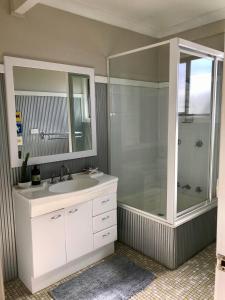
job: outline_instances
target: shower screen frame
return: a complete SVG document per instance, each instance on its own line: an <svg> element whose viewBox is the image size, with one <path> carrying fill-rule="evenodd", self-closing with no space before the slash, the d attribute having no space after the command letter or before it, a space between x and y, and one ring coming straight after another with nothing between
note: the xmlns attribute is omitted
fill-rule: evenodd
<svg viewBox="0 0 225 300"><path fill-rule="evenodd" d="M169 75L168 118L167 145L167 191L166 204L167 208L166 213L166 218L161 217L132 207L131 209L141 214L150 216L154 219L162 223L166 223L172 226L176 226L185 222L192 218L197 216L209 210L213 207L217 206L217 199L211 197L212 193L212 177L213 157L215 134L215 123L216 95L217 90L216 86L218 61L223 61L224 57L223 52L179 38L175 38L143 47L109 56L107 59L107 68L108 86L110 86L110 60L120 57L169 44ZM210 151L210 167L209 174L210 178L209 197L203 202L179 213L177 213L177 190L178 168L178 124L179 120L178 105L179 72L180 55L185 52L200 57L206 57L214 61L213 74L212 109L212 117ZM111 144L110 113L111 109L110 98L110 93L108 92L108 155L109 159L108 164L111 173L111 163L110 158ZM123 207L129 208L127 205L119 203L118 205Z"/></svg>
<svg viewBox="0 0 225 300"><path fill-rule="evenodd" d="M223 61L224 56L223 52L218 51L201 45L178 38L170 40L170 64L169 87L169 100L168 123L168 145L167 168L167 221L171 224L177 224L182 223L216 206L217 206L217 198L212 198L213 161L214 153L215 129L216 103L217 99L217 77L218 61ZM181 53L193 54L194 56L208 58L214 62L213 67L212 104L211 121L210 146L209 183L208 198L201 203L190 207L190 208L179 213L177 213L177 196L178 162L178 126L179 122L178 103L179 75L179 69Z"/></svg>

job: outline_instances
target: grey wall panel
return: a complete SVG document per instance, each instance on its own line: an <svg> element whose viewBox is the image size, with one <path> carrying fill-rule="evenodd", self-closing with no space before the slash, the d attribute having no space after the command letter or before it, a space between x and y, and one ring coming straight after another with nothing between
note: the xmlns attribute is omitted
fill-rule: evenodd
<svg viewBox="0 0 225 300"><path fill-rule="evenodd" d="M162 224L143 216L139 215L136 213L120 207L118 209L118 237L120 241L139 251L144 254L153 258L171 269L174 264L175 259L174 254L175 247L174 240L174 230L166 225Z"/></svg>
<svg viewBox="0 0 225 300"><path fill-rule="evenodd" d="M118 237L120 241L161 263L162 264L171 269L175 269L215 240L216 236L216 218L217 212L215 208L175 228L172 228L166 225L162 224L147 217L145 217L127 209L119 207L118 210Z"/></svg>
<svg viewBox="0 0 225 300"><path fill-rule="evenodd" d="M188 222L187 222L176 228L175 233L175 242L176 254L175 259L176 257L175 265L176 267L180 265L185 261L192 257L192 256L206 247L206 246L215 241L216 237L217 219L217 208L215 208L195 218Z"/></svg>
<svg viewBox="0 0 225 300"><path fill-rule="evenodd" d="M17 276L17 268L15 244L14 214L13 207L13 201L11 191L13 185L17 183L21 175L21 170L18 168L10 169L9 153L7 131L6 108L6 103L4 87L4 80L3 75L0 75L0 153L0 230L3 247L3 261L4 277L6 281L13 279ZM94 167L97 166L101 170L108 174L108 159L107 136L107 103L106 99L107 87L105 84L96 83L96 105L97 139L97 146L98 156L73 160L68 160L61 162L50 163L41 165L41 175L43 179L48 178L54 173L54 174L58 175L60 166L64 163L69 167L72 172L79 172L84 168L90 166Z"/></svg>
<svg viewBox="0 0 225 300"><path fill-rule="evenodd" d="M2 73L0 76L0 231L2 240L3 260L3 264L4 276L6 280L13 278L17 275L16 260L15 239L14 222L13 205L11 189L12 183L12 179L9 158L8 140L7 133L7 126L5 100L4 82Z"/></svg>

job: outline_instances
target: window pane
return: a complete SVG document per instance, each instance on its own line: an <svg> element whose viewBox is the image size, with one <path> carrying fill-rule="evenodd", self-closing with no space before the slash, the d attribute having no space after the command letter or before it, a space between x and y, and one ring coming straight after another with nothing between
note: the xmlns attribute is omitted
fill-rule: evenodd
<svg viewBox="0 0 225 300"><path fill-rule="evenodd" d="M191 61L190 72L190 80L189 103L189 114L209 114L211 110L211 97L212 75L212 61L206 58L196 59Z"/></svg>

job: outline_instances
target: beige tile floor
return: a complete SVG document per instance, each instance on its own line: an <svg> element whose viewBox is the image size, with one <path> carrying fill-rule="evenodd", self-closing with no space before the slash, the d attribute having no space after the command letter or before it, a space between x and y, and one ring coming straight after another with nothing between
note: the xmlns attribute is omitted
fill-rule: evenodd
<svg viewBox="0 0 225 300"><path fill-rule="evenodd" d="M131 298L133 300L159 300L213 300L214 287L215 265L216 261L215 256L215 243L209 246L176 270L172 271L169 270L147 257L120 243L117 243L116 248L116 253L118 254L125 255L138 264L154 272L157 277L149 286ZM52 299L47 292L59 284L75 276L81 272L79 272L68 277L52 286L45 289L33 295L32 296L22 283L18 279L7 283L6 286L6 300L47 300Z"/></svg>

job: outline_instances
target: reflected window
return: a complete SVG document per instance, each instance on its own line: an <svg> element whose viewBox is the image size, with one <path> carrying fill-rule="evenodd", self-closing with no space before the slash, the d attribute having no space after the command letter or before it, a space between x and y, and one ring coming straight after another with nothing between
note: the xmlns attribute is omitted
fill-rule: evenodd
<svg viewBox="0 0 225 300"><path fill-rule="evenodd" d="M210 114L211 110L211 101L212 79L212 73L213 61L209 59L205 58L199 58L190 60L180 63L179 68L179 82L178 105L178 111L180 115L205 115Z"/></svg>

